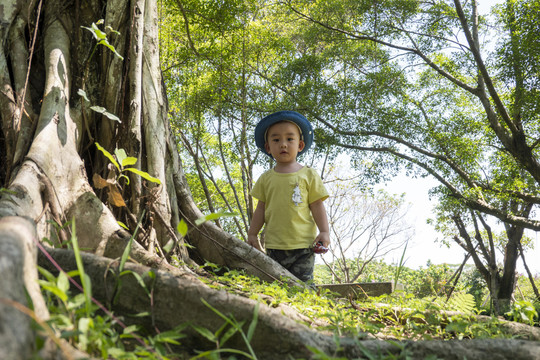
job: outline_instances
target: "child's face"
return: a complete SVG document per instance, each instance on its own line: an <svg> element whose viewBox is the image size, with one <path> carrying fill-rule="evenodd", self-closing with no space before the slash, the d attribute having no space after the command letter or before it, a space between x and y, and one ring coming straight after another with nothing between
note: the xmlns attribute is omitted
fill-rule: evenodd
<svg viewBox="0 0 540 360"><path fill-rule="evenodd" d="M300 139L300 131L297 125L287 121L283 121L273 125L267 130L265 147L267 152L271 154L277 163L289 163L296 162L296 159L298 152L302 151L305 145L303 140Z"/></svg>

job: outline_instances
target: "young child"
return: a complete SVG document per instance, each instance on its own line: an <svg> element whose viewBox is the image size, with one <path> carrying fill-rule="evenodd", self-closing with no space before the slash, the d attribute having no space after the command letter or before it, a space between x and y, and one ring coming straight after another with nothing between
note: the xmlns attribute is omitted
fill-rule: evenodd
<svg viewBox="0 0 540 360"><path fill-rule="evenodd" d="M280 111L263 118L255 128L256 145L266 154L274 159L276 163L274 168L267 171L258 179L251 193L258 201L248 232L248 243L262 251L258 238L261 229L265 223L265 247L268 255L305 283L313 279L314 261L315 257L313 247L319 242L326 247L330 244L328 220L323 202L329 196L320 177L314 169L302 165L297 162L297 157L309 149L313 141L313 129L308 120L302 115L293 111Z"/></svg>

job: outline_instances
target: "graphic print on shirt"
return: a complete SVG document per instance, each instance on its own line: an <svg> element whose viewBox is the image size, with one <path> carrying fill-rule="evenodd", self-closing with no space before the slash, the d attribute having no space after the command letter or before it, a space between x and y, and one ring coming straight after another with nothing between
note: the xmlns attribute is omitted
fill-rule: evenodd
<svg viewBox="0 0 540 360"><path fill-rule="evenodd" d="M293 203L297 206L301 203L302 203L301 191L298 183L296 183L296 185L293 191L292 198Z"/></svg>

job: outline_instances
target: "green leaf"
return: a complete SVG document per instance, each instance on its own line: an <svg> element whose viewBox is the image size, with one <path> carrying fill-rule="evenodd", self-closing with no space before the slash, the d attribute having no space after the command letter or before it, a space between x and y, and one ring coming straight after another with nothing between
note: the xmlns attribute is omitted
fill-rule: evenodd
<svg viewBox="0 0 540 360"><path fill-rule="evenodd" d="M132 245L133 239L133 237L131 237L128 242L128 243L125 248L122 255L119 267L119 271L120 273L123 272L125 264L127 261L128 260Z"/></svg>
<svg viewBox="0 0 540 360"><path fill-rule="evenodd" d="M105 33L98 28L96 23L92 23L92 29L95 35L96 39L103 40L101 39L106 39L107 36L106 33Z"/></svg>
<svg viewBox="0 0 540 360"><path fill-rule="evenodd" d="M58 288L57 286L53 285L50 283L42 280L38 280L39 283L41 288L50 292L56 296L64 302L68 301L68 297L66 293Z"/></svg>
<svg viewBox="0 0 540 360"><path fill-rule="evenodd" d="M127 155L124 149L115 149L115 151L114 152L118 161L121 165L122 167L124 166L123 163L124 161L127 157Z"/></svg>
<svg viewBox="0 0 540 360"><path fill-rule="evenodd" d="M110 44L107 40L108 39L104 39L100 41L99 41L98 45L99 44L103 45L107 47L118 57L122 60L125 59L116 51L115 47Z"/></svg>
<svg viewBox="0 0 540 360"><path fill-rule="evenodd" d="M71 242L73 247L73 251L75 258L81 281L85 298L86 306L86 311L88 317L91 311L91 297L92 299L91 290L91 282L89 276L85 273L77 238L76 235L76 225L74 220L72 220L71 238Z"/></svg>
<svg viewBox="0 0 540 360"><path fill-rule="evenodd" d="M203 327L192 324L192 326L198 333L212 342L216 342L217 339L215 337L214 333L213 333L209 330Z"/></svg>
<svg viewBox="0 0 540 360"><path fill-rule="evenodd" d="M84 294L77 294L77 295L69 299L67 307L68 310L72 310L77 309L84 305L86 301Z"/></svg>
<svg viewBox="0 0 540 360"><path fill-rule="evenodd" d="M95 39L98 40L99 40L98 37L93 28L85 27L86 26L81 26L81 28L85 29L91 32Z"/></svg>
<svg viewBox="0 0 540 360"><path fill-rule="evenodd" d="M117 121L117 122L121 123L121 122L120 118L113 114L107 111L104 111L103 114L104 115L111 120Z"/></svg>
<svg viewBox="0 0 540 360"><path fill-rule="evenodd" d="M104 107L98 106L91 106L90 109L107 117L112 120L119 121L117 122L121 123L121 120L115 115L107 111Z"/></svg>
<svg viewBox="0 0 540 360"><path fill-rule="evenodd" d="M246 335L249 342L251 342L251 340L254 334L258 321L259 306L259 302L257 302L255 306L253 317L252 321L248 329L247 335Z"/></svg>
<svg viewBox="0 0 540 360"><path fill-rule="evenodd" d="M54 275L47 270L43 268L38 266L38 270L40 274L48 280L48 282L55 283L56 281L56 279Z"/></svg>
<svg viewBox="0 0 540 360"><path fill-rule="evenodd" d="M234 327L229 327L228 329L223 335L220 339L220 343L222 346L235 334L240 330ZM226 323L225 323L224 326L228 324Z"/></svg>
<svg viewBox="0 0 540 360"><path fill-rule="evenodd" d="M180 344L177 340L185 337L187 335L181 334L177 329L173 329L168 331L164 331L155 336L155 340L160 342L163 343L168 343L177 345L181 345Z"/></svg>
<svg viewBox="0 0 540 360"><path fill-rule="evenodd" d="M87 96L86 92L84 90L80 89L79 88L77 94L82 97L83 97L84 100L88 102L90 101Z"/></svg>
<svg viewBox="0 0 540 360"><path fill-rule="evenodd" d="M91 106L90 109L96 112L101 113L105 112L107 110L103 107L99 106L95 105L97 106Z"/></svg>
<svg viewBox="0 0 540 360"><path fill-rule="evenodd" d="M179 234L184 238L188 231L188 225L182 218L177 226L177 230Z"/></svg>
<svg viewBox="0 0 540 360"><path fill-rule="evenodd" d="M125 168L124 170L130 171L139 175L145 179L152 182L159 184L161 184L161 181L158 179L154 177L153 177L146 172L133 168Z"/></svg>
<svg viewBox="0 0 540 360"><path fill-rule="evenodd" d="M57 281L57 285L60 290L66 294L69 289L69 280L65 272L61 271L59 274Z"/></svg>
<svg viewBox="0 0 540 360"><path fill-rule="evenodd" d="M114 158L109 152L99 145L99 143L95 142L96 147L108 158L110 162L114 164L119 171L121 171L121 169L118 163Z"/></svg>
<svg viewBox="0 0 540 360"><path fill-rule="evenodd" d="M130 231L129 230L129 229L123 222L119 221L116 222L120 225L120 226L126 230Z"/></svg>
<svg viewBox="0 0 540 360"><path fill-rule="evenodd" d="M108 25L104 28L107 30L111 32L112 33L119 35L121 35L121 33L119 31L115 30L109 25Z"/></svg>
<svg viewBox="0 0 540 360"><path fill-rule="evenodd" d="M128 326L123 329L123 334L130 334L138 330L139 326L137 325L130 325L132 326Z"/></svg>
<svg viewBox="0 0 540 360"><path fill-rule="evenodd" d="M129 177L123 174L120 174L119 178L118 176L118 181L122 178L126 179L126 184L129 185L130 183L130 181Z"/></svg>
<svg viewBox="0 0 540 360"><path fill-rule="evenodd" d="M136 280L143 289L144 289L148 296L150 296L150 293L145 283L143 278L137 273L130 270L127 270L120 273L120 276L122 276L130 274L134 276Z"/></svg>
<svg viewBox="0 0 540 360"><path fill-rule="evenodd" d="M138 159L134 157L127 157L121 162L123 167L133 165L137 163Z"/></svg>

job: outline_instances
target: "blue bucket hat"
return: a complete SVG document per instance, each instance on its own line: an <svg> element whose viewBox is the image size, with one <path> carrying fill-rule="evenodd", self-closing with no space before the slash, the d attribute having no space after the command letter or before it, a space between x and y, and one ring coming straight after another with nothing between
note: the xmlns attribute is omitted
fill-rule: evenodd
<svg viewBox="0 0 540 360"><path fill-rule="evenodd" d="M255 140L257 147L263 151L268 156L273 157L265 150L266 137L266 133L269 127L276 123L283 121L288 121L297 125L301 131L301 140L303 140L305 145L303 150L297 154L301 155L309 149L313 142L313 129L309 121L302 115L294 111L284 110L286 111L279 111L271 114L265 117L256 125L255 132Z"/></svg>

